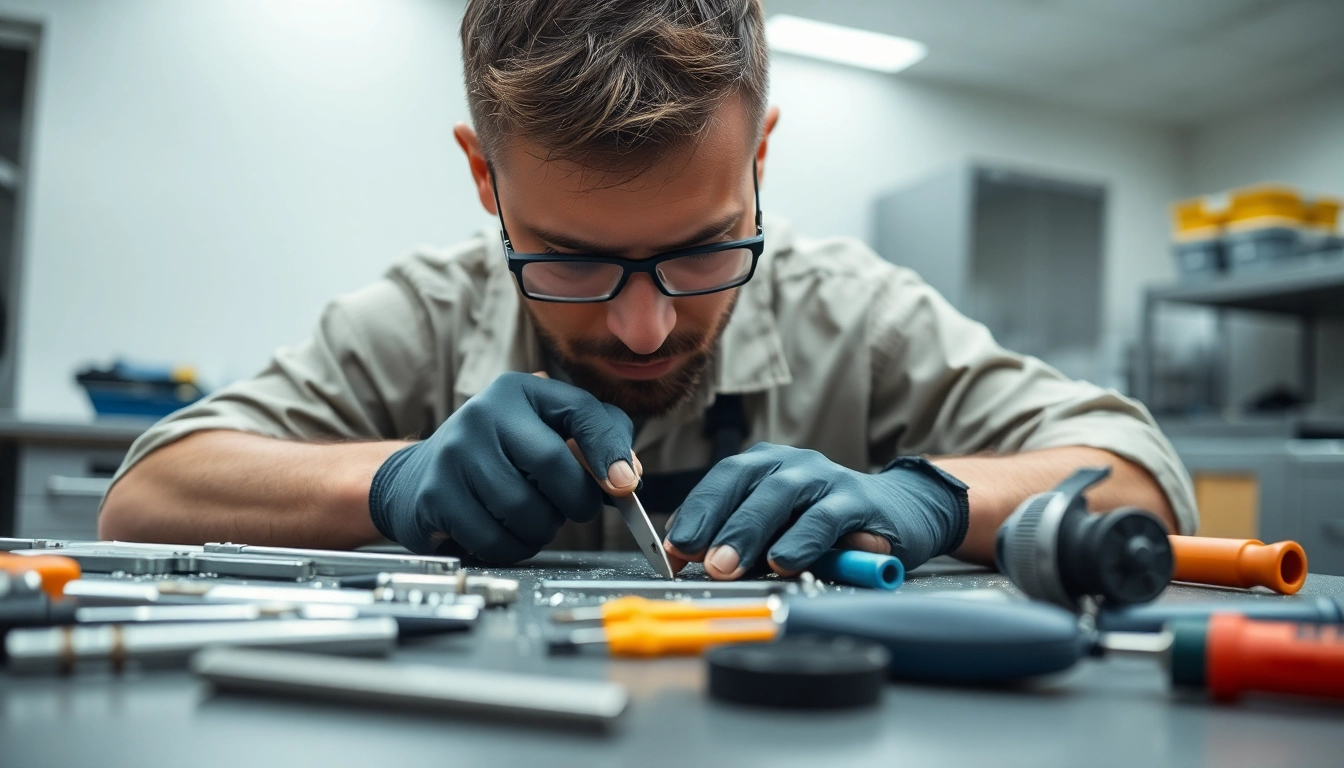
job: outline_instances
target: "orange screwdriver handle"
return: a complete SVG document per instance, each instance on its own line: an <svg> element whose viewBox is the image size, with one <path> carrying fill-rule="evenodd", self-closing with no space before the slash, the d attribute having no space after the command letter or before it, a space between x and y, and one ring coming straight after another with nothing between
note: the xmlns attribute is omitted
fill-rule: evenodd
<svg viewBox="0 0 1344 768"><path fill-rule="evenodd" d="M772 618L774 608L768 600L734 601L728 600L695 601L675 600L653 600L635 596L627 596L610 600L602 605L603 619L607 623L640 619L675 621L722 618Z"/></svg>
<svg viewBox="0 0 1344 768"><path fill-rule="evenodd" d="M1174 559L1173 580L1213 585L1245 588L1263 586L1283 594L1294 594L1304 585L1307 573L1307 558L1299 543L1288 541L1265 545L1261 541L1169 535Z"/></svg>
<svg viewBox="0 0 1344 768"><path fill-rule="evenodd" d="M610 623L605 629L608 648L612 655L646 657L669 655L697 655L713 645L748 642L766 642L774 639L778 631L778 624L768 619L728 619L669 621L665 622L641 619Z"/></svg>
<svg viewBox="0 0 1344 768"><path fill-rule="evenodd" d="M1243 692L1262 692L1292 694L1344 700L1344 626L1327 624L1302 624L1254 621L1237 614L1216 614L1210 617L1206 642L1206 685L1213 698L1230 701Z"/></svg>
<svg viewBox="0 0 1344 768"><path fill-rule="evenodd" d="M80 577L81 569L77 562L70 558L53 555L28 556L0 554L0 569L12 574L18 574L29 571L35 571L41 574L43 591L53 600L62 597L65 584Z"/></svg>

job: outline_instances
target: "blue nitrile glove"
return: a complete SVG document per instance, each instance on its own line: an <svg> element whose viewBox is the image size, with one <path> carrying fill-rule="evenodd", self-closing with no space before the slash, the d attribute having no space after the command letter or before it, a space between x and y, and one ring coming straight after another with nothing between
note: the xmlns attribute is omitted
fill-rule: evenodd
<svg viewBox="0 0 1344 768"><path fill-rule="evenodd" d="M959 547L968 528L969 511L967 486L921 457L899 457L878 474L866 474L837 465L818 452L760 442L744 453L720 461L690 493L676 514L666 540L682 554L699 557L704 552L711 575L734 579L754 565L767 545L770 565L783 572L803 571L847 533L866 532L883 537L907 570Z"/></svg>
<svg viewBox="0 0 1344 768"><path fill-rule="evenodd" d="M505 373L453 414L427 439L402 449L390 456L375 474L369 496L370 513L375 526L385 536L416 552L475 556L483 562L505 564L529 558L553 539L566 518L585 523L599 515L603 490L571 452L565 440L572 437L595 476L615 489L633 488L638 480L631 465L633 425L626 413L567 383L522 373Z"/></svg>

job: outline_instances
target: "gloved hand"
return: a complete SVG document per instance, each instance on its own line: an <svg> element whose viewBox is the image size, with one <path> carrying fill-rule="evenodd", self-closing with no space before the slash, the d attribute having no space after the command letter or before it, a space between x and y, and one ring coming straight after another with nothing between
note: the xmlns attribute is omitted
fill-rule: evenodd
<svg viewBox="0 0 1344 768"><path fill-rule="evenodd" d="M626 495L638 485L632 449L633 425L626 413L567 383L522 373L504 373L452 415L429 438L402 449L390 456L375 474L368 499L373 524L385 536L415 552L473 556L483 562L505 564L527 559L553 540L565 519L586 523L600 514L603 492ZM592 477L565 442L571 438L591 469Z"/></svg>
<svg viewBox="0 0 1344 768"><path fill-rule="evenodd" d="M694 488L677 511L667 536L669 552L683 559L705 560L706 571L714 578L735 579L755 564L767 546L770 568L787 575L803 570L844 536L862 532L878 535L908 570L933 557L959 548L969 524L968 487L920 457L900 457L878 474L865 474L837 465L816 452L761 442L746 452L720 461Z"/></svg>

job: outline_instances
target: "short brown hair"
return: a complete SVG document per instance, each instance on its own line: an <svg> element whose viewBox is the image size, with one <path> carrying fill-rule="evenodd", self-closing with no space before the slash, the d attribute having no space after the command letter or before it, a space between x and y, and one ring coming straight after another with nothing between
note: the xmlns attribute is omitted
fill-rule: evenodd
<svg viewBox="0 0 1344 768"><path fill-rule="evenodd" d="M758 134L765 114L768 83L768 58L760 0L469 0L461 28L465 82L471 114L487 155L494 158L502 142L516 138L534 143L546 150L548 160L568 160L590 167L626 167L632 160L653 162L665 152L695 140L709 127L714 111L730 97L738 96Z"/></svg>

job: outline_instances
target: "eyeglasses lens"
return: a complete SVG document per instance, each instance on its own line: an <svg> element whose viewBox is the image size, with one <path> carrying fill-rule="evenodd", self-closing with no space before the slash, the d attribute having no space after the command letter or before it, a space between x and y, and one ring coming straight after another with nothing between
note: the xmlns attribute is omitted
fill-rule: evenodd
<svg viewBox="0 0 1344 768"><path fill-rule="evenodd" d="M521 281L524 291L535 298L567 301L600 300L609 297L620 282L623 272L619 265L613 264L574 262L533 262L525 265L521 271Z"/></svg>
<svg viewBox="0 0 1344 768"><path fill-rule="evenodd" d="M733 286L749 275L753 261L752 251L743 247L681 257L661 263L657 268L658 278L671 294L702 293Z"/></svg>

